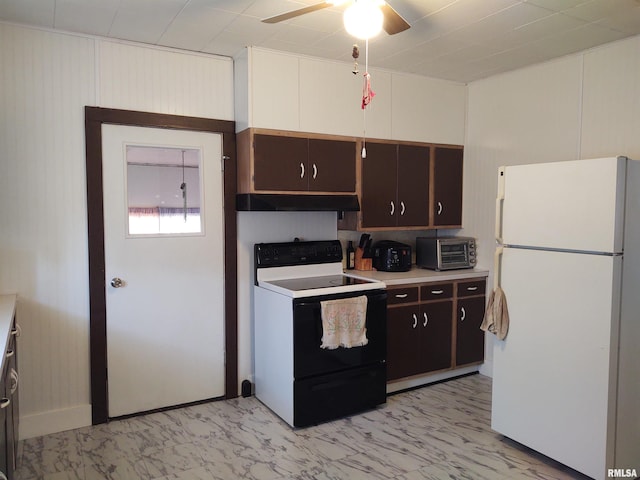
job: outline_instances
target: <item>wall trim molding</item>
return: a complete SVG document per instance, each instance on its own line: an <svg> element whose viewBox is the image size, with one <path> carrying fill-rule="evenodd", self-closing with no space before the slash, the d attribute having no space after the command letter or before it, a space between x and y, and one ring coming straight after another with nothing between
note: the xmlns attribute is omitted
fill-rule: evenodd
<svg viewBox="0 0 640 480"><path fill-rule="evenodd" d="M19 426L19 440L23 440L50 434L74 429L89 426L91 425L91 404L86 404L63 409L55 410L29 415L21 416Z"/></svg>
<svg viewBox="0 0 640 480"><path fill-rule="evenodd" d="M225 399L238 397L238 343L237 320L237 224L235 204L237 185L237 168L235 122L225 120L85 106L86 173L89 261L91 407L92 424L106 423L110 417L108 412L106 323L105 264L102 161L102 124L109 124L148 127L216 133L222 134L222 148L224 157L224 262L225 290L224 294L225 354Z"/></svg>

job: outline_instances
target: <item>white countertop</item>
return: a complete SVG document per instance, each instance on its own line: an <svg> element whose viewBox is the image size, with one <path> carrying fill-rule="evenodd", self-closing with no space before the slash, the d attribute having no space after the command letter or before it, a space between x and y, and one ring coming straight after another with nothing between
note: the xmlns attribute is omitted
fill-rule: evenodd
<svg viewBox="0 0 640 480"><path fill-rule="evenodd" d="M475 268L444 271L436 271L420 268L414 266L409 272L388 272L372 271L346 270L345 273L384 282L387 286L407 284L435 282L488 277L489 271Z"/></svg>
<svg viewBox="0 0 640 480"><path fill-rule="evenodd" d="M0 295L0 344L1 352L6 352L10 337L15 310L17 295L13 294L9 295ZM4 369L4 364L6 357L3 353L0 368L1 373Z"/></svg>

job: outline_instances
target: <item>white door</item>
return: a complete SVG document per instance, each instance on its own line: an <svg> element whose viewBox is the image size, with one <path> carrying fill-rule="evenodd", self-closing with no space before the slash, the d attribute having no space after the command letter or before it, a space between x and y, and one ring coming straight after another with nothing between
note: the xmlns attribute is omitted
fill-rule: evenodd
<svg viewBox="0 0 640 480"><path fill-rule="evenodd" d="M499 177L499 192L504 191L502 226L502 243L512 245L522 245L558 249L606 252L620 252L622 248L623 233L625 162L622 158L606 158L504 167L504 176Z"/></svg>
<svg viewBox="0 0 640 480"><path fill-rule="evenodd" d="M504 341L494 341L493 365L492 429L594 478L603 478L605 465L613 465L613 445L610 426L614 424L615 404L610 395L615 389L617 361L617 333L619 313L622 257L506 248L502 259L501 284L506 296L510 321L508 334Z"/></svg>
<svg viewBox="0 0 640 480"><path fill-rule="evenodd" d="M221 168L222 144L220 134L103 124L103 159L106 303L107 318L108 416L113 417L206 399L224 396L224 340L223 181Z"/></svg>

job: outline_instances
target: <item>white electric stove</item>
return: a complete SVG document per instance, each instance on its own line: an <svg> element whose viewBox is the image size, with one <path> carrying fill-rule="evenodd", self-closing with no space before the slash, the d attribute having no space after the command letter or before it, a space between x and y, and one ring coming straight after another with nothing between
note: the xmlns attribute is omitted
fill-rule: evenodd
<svg viewBox="0 0 640 480"><path fill-rule="evenodd" d="M255 245L256 284L254 288L255 396L293 427L300 427L322 422L372 408L386 401L386 285L382 282L342 273L342 247L338 240L305 242L267 243ZM363 346L330 350L321 348L322 334L321 301L354 297L367 295L366 331L368 342Z"/></svg>

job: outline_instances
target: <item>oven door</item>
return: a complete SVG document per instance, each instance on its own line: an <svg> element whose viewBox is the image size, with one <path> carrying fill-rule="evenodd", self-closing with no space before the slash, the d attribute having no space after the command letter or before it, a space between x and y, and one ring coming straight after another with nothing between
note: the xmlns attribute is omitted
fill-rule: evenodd
<svg viewBox="0 0 640 480"><path fill-rule="evenodd" d="M331 373L362 366L386 362L386 292L378 290L367 291L321 296L294 299L293 306L294 364L294 378L297 380L315 375ZM363 346L349 348L325 349L320 348L323 333L320 301L352 297L363 295L368 296L366 324L368 344Z"/></svg>

